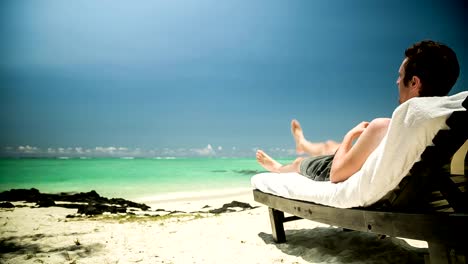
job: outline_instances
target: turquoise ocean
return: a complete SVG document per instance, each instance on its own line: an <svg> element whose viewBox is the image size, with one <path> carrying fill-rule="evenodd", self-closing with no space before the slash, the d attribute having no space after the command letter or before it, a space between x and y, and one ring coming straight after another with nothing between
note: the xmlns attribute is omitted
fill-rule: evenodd
<svg viewBox="0 0 468 264"><path fill-rule="evenodd" d="M23 188L35 188L44 193L75 192L86 192L94 190L102 196L113 198L138 199L144 197L149 197L177 193L193 192L228 189L250 188L250 178L255 174L264 171L254 158L250 159L230 158L223 159L219 158L174 158L170 159L142 158L127 159L117 158L94 158L84 159L74 158L66 159L46 158L42 159L38 158L30 159L0 159L0 191Z"/></svg>

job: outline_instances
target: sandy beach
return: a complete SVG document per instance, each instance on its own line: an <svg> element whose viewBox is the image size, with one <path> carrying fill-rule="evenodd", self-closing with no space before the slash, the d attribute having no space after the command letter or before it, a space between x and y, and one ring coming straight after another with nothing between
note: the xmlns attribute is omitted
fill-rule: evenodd
<svg viewBox="0 0 468 264"><path fill-rule="evenodd" d="M423 241L408 240L397 238L379 238L376 234L347 231L306 220L293 221L285 224L288 243L275 244L272 238L267 208L254 202L250 190L221 191L217 193L201 193L187 197L168 197L164 200L149 200L145 202L152 207L148 212L136 211L132 214L111 215L107 214L100 216L67 218L68 215L76 215L77 210L59 207L31 208L34 204L15 202L16 207L10 209L0 208L0 263L423 263L428 245ZM203 213L233 201L238 201L251 204L255 209L230 208L234 211L219 214ZM178 210L185 213L168 213Z"/></svg>

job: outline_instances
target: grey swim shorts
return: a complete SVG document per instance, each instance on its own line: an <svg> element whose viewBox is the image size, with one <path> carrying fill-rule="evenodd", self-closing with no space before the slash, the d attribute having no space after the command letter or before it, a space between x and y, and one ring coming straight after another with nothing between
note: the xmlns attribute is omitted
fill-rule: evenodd
<svg viewBox="0 0 468 264"><path fill-rule="evenodd" d="M330 178L330 172L334 155L325 155L323 156L307 157L302 160L300 164L300 174L313 180L318 181L328 181Z"/></svg>

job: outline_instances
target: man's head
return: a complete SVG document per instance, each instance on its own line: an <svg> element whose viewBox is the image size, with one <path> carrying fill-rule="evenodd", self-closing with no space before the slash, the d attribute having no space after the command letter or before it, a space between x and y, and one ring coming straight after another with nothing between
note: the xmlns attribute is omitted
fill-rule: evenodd
<svg viewBox="0 0 468 264"><path fill-rule="evenodd" d="M411 98L419 96L423 97L432 96L443 96L447 95L455 83L459 75L459 64L455 52L446 45L432 41L428 40L419 42L408 48L405 52L406 57L400 66L399 75L397 82L399 88L400 98L400 104Z"/></svg>

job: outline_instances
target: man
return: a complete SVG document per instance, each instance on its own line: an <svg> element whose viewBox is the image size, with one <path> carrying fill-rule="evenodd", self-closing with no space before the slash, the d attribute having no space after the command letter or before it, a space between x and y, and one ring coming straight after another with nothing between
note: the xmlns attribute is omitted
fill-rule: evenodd
<svg viewBox="0 0 468 264"><path fill-rule="evenodd" d="M296 172L315 180L322 181L329 180L334 183L345 181L361 168L365 161L381 142L387 131L390 122L390 118L377 118L370 122L362 122L353 128L345 135L341 144L332 142L324 145L327 151L332 151L336 150L335 154L304 158L299 157L290 164L282 165L261 150L257 150L256 157L259 164L269 171L278 173ZM399 75L396 83L399 90L399 104L403 103L414 97L439 96L447 96L459 76L459 65L456 55L453 50L443 44L428 40L414 44L405 51L405 57L399 69ZM301 127L297 121L293 120L291 125L293 135L296 141L296 149L298 153L305 152L312 154L316 152L318 145L310 142L304 138Z"/></svg>

